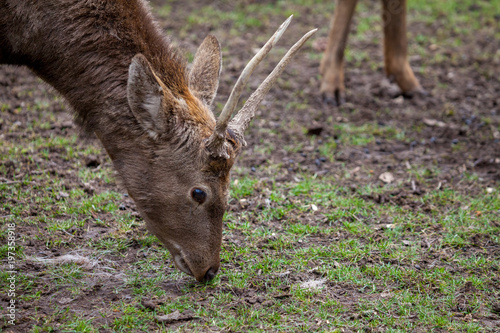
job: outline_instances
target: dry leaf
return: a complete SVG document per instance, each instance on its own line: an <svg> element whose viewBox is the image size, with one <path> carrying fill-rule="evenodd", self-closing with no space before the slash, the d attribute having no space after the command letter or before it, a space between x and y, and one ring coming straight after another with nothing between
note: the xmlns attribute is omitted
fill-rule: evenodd
<svg viewBox="0 0 500 333"><path fill-rule="evenodd" d="M395 179L392 173L390 172L383 172L379 177L379 179L385 183L392 183Z"/></svg>
<svg viewBox="0 0 500 333"><path fill-rule="evenodd" d="M63 298L60 298L57 302L63 305L69 304L69 303L73 301L73 299L65 297L61 297Z"/></svg>
<svg viewBox="0 0 500 333"><path fill-rule="evenodd" d="M311 280L304 282L300 284L300 287L304 289L309 289L313 290L315 289L319 289L323 287L326 281L326 279L321 279L319 280Z"/></svg>
<svg viewBox="0 0 500 333"><path fill-rule="evenodd" d="M423 120L424 124L425 124L431 127L447 127L446 123L443 122L438 120L425 118Z"/></svg>
<svg viewBox="0 0 500 333"><path fill-rule="evenodd" d="M391 292L387 291L387 292L385 291L383 292L379 295L383 298L393 297L394 294Z"/></svg>

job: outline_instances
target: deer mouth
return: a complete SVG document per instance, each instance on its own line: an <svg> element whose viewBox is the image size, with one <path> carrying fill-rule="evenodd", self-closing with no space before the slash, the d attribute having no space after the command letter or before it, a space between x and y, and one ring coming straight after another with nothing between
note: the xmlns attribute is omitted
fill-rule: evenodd
<svg viewBox="0 0 500 333"><path fill-rule="evenodd" d="M194 276L194 275L191 271L188 265L182 256L182 254L178 254L174 256L174 262L176 267L183 272L189 275Z"/></svg>

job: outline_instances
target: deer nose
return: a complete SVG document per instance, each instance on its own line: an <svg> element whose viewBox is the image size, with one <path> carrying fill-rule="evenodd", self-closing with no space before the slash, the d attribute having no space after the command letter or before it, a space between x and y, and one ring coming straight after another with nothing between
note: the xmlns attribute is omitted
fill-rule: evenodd
<svg viewBox="0 0 500 333"><path fill-rule="evenodd" d="M212 268L208 269L204 276L203 281L203 282L207 282L212 280L216 275L218 270L217 268Z"/></svg>

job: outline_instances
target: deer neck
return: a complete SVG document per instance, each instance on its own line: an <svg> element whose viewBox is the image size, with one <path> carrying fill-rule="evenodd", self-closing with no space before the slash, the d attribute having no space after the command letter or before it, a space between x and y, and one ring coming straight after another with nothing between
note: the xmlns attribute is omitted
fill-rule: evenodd
<svg viewBox="0 0 500 333"><path fill-rule="evenodd" d="M86 1L64 2L54 2L50 7L40 2L27 4L20 2L0 15L0 22L7 21L20 29L13 29L7 39L6 54L0 54L0 61L13 64L25 65L57 90L66 100L75 114L76 121L89 133L96 133L112 157L118 155L117 150L123 149L121 141L128 141L129 147L142 134L129 107L127 97L127 84L129 68L132 58L139 53L144 54L158 73L159 77L176 91L176 87L181 86L185 83L184 64L170 47L155 23L146 5L140 0L117 1L102 3L99 8ZM30 15L21 15L29 10Z"/></svg>

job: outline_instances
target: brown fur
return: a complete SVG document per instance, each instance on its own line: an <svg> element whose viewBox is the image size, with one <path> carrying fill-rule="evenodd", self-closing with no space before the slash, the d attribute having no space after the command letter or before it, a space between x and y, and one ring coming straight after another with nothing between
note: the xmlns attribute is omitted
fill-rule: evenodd
<svg viewBox="0 0 500 333"><path fill-rule="evenodd" d="M171 47L154 22L145 2L141 0L60 0L42 1L0 0L0 63L27 66L62 94L74 110L77 120L88 132L96 134L108 153L127 190L136 203L149 228L170 250L178 267L201 281L213 278L219 267L219 257L222 235L222 219L227 203L230 170L241 147L241 143L227 135L232 148L229 159L214 159L205 149L205 141L214 130L215 120L210 108L217 89L221 63L220 47L215 37L208 36L198 50L191 73L187 72L184 60ZM190 196L195 187L207 192L207 200L202 205Z"/></svg>
<svg viewBox="0 0 500 333"><path fill-rule="evenodd" d="M184 60L170 47L165 37L161 35L143 1L116 0L112 1L90 0L55 0L48 2L9 0L0 0L2 11L0 22L2 36L12 36L6 40L2 40L2 45L10 46L13 52L0 58L1 63L26 65L42 78L53 86L68 100L75 112L79 123L93 131L95 126L94 121L102 118L95 106L96 102L114 104L125 101L124 88L127 84L128 70L132 57L139 53L143 54L157 71L158 75L171 90L179 94L186 93L187 79ZM113 120L118 119L123 122L123 115L109 115ZM58 43L40 42L52 40ZM83 82L87 83L86 87L80 86ZM11 28L16 26L16 32Z"/></svg>
<svg viewBox="0 0 500 333"><path fill-rule="evenodd" d="M406 21L406 0L382 0L383 6L384 36L384 54L386 75L397 83L403 94L410 96L416 93L424 93L409 64L407 54ZM343 103L345 91L344 80L344 51L346 46L350 23L358 0L338 0L330 29L327 46L321 62L320 71L323 76L320 91L325 102L337 105Z"/></svg>

